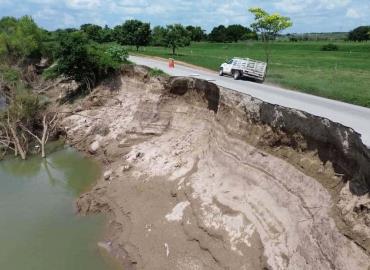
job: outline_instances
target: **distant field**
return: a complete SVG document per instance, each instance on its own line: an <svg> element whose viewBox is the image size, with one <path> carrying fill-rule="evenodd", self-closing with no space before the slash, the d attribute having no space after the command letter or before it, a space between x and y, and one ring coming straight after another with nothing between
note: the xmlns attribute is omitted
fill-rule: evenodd
<svg viewBox="0 0 370 270"><path fill-rule="evenodd" d="M273 45L271 61L267 78L267 82L283 86L295 90L342 101L367 107L370 107L370 43L365 43L335 42L339 47L339 51L333 52L325 52L320 50L321 46L328 42L300 42L296 43L286 42L278 42ZM209 43L203 42L201 43L195 43L188 47L180 49L175 59L215 70L218 70L221 63L225 60L235 56L242 57L247 57L264 60L264 52L261 43L257 42L250 42L229 44ZM145 47L140 50L140 53L153 56L158 56L167 58L172 57L169 49L158 47Z"/></svg>

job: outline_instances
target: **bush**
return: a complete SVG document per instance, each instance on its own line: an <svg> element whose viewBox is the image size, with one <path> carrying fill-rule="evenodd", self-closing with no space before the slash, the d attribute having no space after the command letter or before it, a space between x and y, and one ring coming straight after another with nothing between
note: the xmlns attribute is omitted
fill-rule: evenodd
<svg viewBox="0 0 370 270"><path fill-rule="evenodd" d="M168 77L169 75L162 70L157 68L151 68L149 71L149 76L154 77Z"/></svg>
<svg viewBox="0 0 370 270"><path fill-rule="evenodd" d="M330 43L328 44L327 44L321 47L321 50L324 51L338 51L339 49L339 47L337 45Z"/></svg>
<svg viewBox="0 0 370 270"><path fill-rule="evenodd" d="M349 40L354 41L359 41L359 42L363 41L370 40L370 26L361 26L349 32L348 37Z"/></svg>
<svg viewBox="0 0 370 270"><path fill-rule="evenodd" d="M1 65L0 68L0 79L4 81L4 83L12 87L16 87L15 86L19 81L21 77L21 75L19 71L6 65Z"/></svg>
<svg viewBox="0 0 370 270"><path fill-rule="evenodd" d="M0 20L0 30L1 34L0 39L0 53L7 58L14 57L15 59L32 58L38 58L41 56L42 40L42 31L33 20L30 16L24 16L19 19L9 17L5 17Z"/></svg>
<svg viewBox="0 0 370 270"><path fill-rule="evenodd" d="M75 80L88 88L95 85L94 84L99 80L111 72L120 68L121 64L127 62L128 53L122 46L116 45L106 45L93 42L88 39L85 33L81 32L73 32L71 33L66 33L62 35L59 48L56 53L57 59L57 71L62 75Z"/></svg>
<svg viewBox="0 0 370 270"><path fill-rule="evenodd" d="M124 47L117 45L112 45L107 48L106 53L110 56L112 60L118 63L122 63L127 62L128 57L128 53L126 49Z"/></svg>
<svg viewBox="0 0 370 270"><path fill-rule="evenodd" d="M52 66L48 68L43 71L42 75L45 80L56 79L59 75L58 70L58 66L56 65L52 65Z"/></svg>

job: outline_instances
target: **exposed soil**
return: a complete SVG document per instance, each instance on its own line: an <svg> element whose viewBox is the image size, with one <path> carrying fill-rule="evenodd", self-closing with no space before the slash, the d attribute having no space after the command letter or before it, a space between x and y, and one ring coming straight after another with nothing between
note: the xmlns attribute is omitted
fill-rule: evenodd
<svg viewBox="0 0 370 270"><path fill-rule="evenodd" d="M72 105L64 105L61 110L70 112L63 122L70 144L100 160L105 168L104 174L92 191L81 196L76 205L81 215L105 211L109 217L109 228L105 241L98 244L121 261L124 269L166 270L269 269L370 269L370 202L369 193L370 157L369 150L361 143L360 136L352 130L334 122L298 111L265 103L252 97L221 88L208 82L189 78L150 78L145 67L128 66L118 75L104 82L87 97Z"/></svg>

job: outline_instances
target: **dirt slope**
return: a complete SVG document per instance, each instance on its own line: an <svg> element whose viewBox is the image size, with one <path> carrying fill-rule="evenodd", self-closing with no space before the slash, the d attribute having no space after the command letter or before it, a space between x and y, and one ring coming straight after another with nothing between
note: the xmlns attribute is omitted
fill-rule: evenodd
<svg viewBox="0 0 370 270"><path fill-rule="evenodd" d="M72 113L64 121L69 143L93 155L104 164L105 173L92 191L81 196L76 206L83 215L103 211L108 213L110 221L106 241L98 244L120 260L125 269L171 270L226 269L370 269L370 200L367 194L369 190L369 152L355 132L335 123L297 111L271 105L200 80L184 78L150 78L144 67L127 67L121 74L97 87L92 94L71 108Z"/></svg>

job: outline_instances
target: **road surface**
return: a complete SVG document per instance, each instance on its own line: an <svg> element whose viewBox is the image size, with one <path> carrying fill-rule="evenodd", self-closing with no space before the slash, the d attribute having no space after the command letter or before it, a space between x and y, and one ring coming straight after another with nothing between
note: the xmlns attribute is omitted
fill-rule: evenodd
<svg viewBox="0 0 370 270"><path fill-rule="evenodd" d="M176 64L175 68L169 68L167 61L153 58L137 56L130 56L129 60L137 64L160 69L172 76L188 76L208 80L220 86L238 91L252 96L267 102L304 111L319 116L324 117L352 128L362 135L363 142L370 148L370 109L345 103L285 89L270 85L241 80L236 81L230 77L220 77L217 72L209 71L204 69Z"/></svg>

